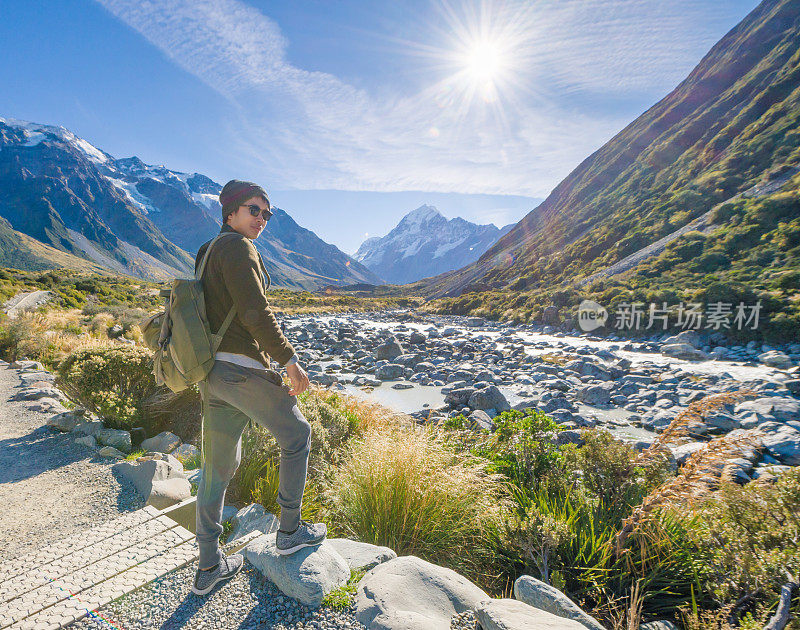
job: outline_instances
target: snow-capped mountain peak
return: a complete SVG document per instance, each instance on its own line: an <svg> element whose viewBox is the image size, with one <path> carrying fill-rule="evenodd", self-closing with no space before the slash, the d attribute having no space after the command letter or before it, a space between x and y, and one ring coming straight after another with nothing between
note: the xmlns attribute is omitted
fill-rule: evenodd
<svg viewBox="0 0 800 630"><path fill-rule="evenodd" d="M502 230L493 225L476 225L459 217L448 220L434 206L425 204L406 214L388 234L382 238L372 237L362 243L354 257L385 280L395 283L406 283L454 269L474 261L513 226L508 226Z"/></svg>

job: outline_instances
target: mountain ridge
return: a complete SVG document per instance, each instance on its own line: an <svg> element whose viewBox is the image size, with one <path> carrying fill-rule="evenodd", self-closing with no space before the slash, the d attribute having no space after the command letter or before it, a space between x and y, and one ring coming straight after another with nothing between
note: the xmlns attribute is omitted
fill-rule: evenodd
<svg viewBox="0 0 800 630"><path fill-rule="evenodd" d="M403 216L394 228L382 237L372 237L365 240L353 257L388 282L402 284L457 268L474 260L500 237L512 228L513 224L499 228L492 224L481 225L472 223L460 217L447 219L432 205L424 204Z"/></svg>
<svg viewBox="0 0 800 630"><path fill-rule="evenodd" d="M28 235L42 244L97 263L114 271L156 280L193 273L194 252L219 231L221 219L218 195L222 187L204 174L176 172L162 165L148 165L136 156L117 159L61 126L41 124L0 116L0 217L6 218L14 232ZM275 286L313 290L329 284L380 283L380 279L343 252L293 221L286 212L277 208L276 215L254 245L263 254ZM10 233L4 241L12 248Z"/></svg>

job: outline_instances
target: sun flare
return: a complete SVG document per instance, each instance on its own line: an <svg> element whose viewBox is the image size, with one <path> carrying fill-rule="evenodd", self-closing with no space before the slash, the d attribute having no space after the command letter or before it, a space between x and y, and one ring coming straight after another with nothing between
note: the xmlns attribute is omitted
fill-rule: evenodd
<svg viewBox="0 0 800 630"><path fill-rule="evenodd" d="M477 42L472 48L466 56L465 61L466 68L471 77L478 81L484 82L493 80L502 72L506 65L506 61L503 56L500 46L493 42Z"/></svg>

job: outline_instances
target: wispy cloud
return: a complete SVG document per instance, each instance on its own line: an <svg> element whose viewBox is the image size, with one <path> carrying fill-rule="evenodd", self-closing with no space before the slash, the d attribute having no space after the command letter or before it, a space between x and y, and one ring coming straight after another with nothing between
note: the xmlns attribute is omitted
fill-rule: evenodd
<svg viewBox="0 0 800 630"><path fill-rule="evenodd" d="M581 93L653 93L657 99L675 85L699 59L697 39L705 37L701 51L720 35L694 28L699 12L689 0L670 3L612 0L503 4L504 12L519 12L525 31L522 75L527 84L504 107L476 106L450 97L452 85L434 83L412 93L401 85L369 93L327 73L306 71L287 62L287 41L278 24L260 11L237 0L98 0L107 10L141 34L175 63L232 101L239 148L261 163L275 186L356 190L431 190L542 196L593 150L629 122L630 114L602 114L569 104L569 96Z"/></svg>

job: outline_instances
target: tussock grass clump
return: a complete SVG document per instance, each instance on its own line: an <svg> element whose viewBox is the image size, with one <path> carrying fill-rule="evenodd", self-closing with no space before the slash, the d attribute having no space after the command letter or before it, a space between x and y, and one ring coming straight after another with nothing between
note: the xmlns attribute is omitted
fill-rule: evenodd
<svg viewBox="0 0 800 630"><path fill-rule="evenodd" d="M651 522L648 516L661 506L684 508L690 507L699 499L718 487L720 481L727 472L725 462L739 455L743 449L751 447L758 442L755 432L741 435L726 435L715 438L690 456L676 476L666 481L648 494L625 521L617 536L616 549L619 554L627 537L645 522ZM637 461L644 463L663 457L668 445L686 437L693 421L701 421L705 414L751 395L750 391L743 390L738 392L713 395L690 404L688 408L676 416L671 423L656 439L651 446L640 453Z"/></svg>
<svg viewBox="0 0 800 630"><path fill-rule="evenodd" d="M366 542L390 547L400 555L416 555L432 562L445 565L474 577L480 575L492 561L491 533L500 519L501 509L507 497L499 475L487 474L485 462L466 454L453 451L440 437L423 430L410 429L371 431L355 443L347 459L332 472L326 495L330 502L330 517L346 533Z"/></svg>

